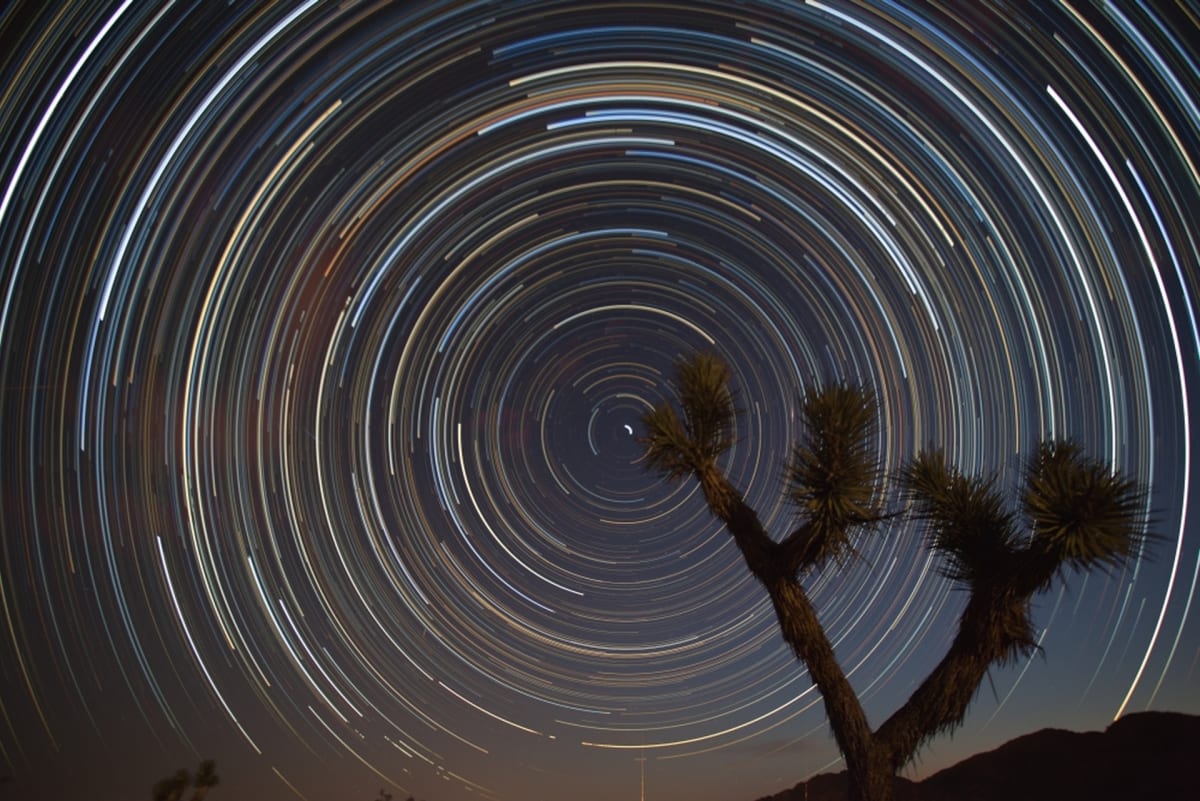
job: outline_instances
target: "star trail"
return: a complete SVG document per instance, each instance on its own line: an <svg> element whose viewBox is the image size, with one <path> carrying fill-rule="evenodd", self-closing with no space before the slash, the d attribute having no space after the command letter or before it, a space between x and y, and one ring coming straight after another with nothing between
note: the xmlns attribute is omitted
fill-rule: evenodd
<svg viewBox="0 0 1200 801"><path fill-rule="evenodd" d="M674 360L693 349L715 350L733 366L741 418L725 470L776 535L792 528L782 475L804 389L836 379L865 384L880 398L878 460L891 472L932 443L966 471L993 474L1009 488L1040 438L1069 437L1148 485L1153 547L1126 570L1075 576L1037 601L1040 656L994 671L958 735L935 740L909 774L920 775L1039 727L1098 729L1124 713L1150 708L1200 713L1200 626L1193 612L1200 556L1195 469L1200 351L1200 14L1190 3L576 2L311 2L14 4L0 12L0 605L0 769L14 798L133 800L174 769L212 756L223 779L212 798L371 799L380 788L426 800L635 797L644 756L647 797L747 801L840 765L818 694L779 636L770 605L692 482L669 483L641 464L640 416L668 394ZM962 600L923 548L920 529L901 518L858 545L861 557L806 584L874 725L903 701L948 647Z"/></svg>

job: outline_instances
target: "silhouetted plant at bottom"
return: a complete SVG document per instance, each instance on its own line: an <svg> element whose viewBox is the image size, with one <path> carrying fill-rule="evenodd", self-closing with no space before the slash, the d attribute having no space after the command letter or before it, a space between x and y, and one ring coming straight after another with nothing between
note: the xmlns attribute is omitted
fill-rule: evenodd
<svg viewBox="0 0 1200 801"><path fill-rule="evenodd" d="M194 788L190 801L203 801L210 789L218 785L220 780L216 772L214 760L206 759L201 762L194 776L185 769L179 769L172 776L162 779L154 785L152 792L153 801L182 801L189 787Z"/></svg>
<svg viewBox="0 0 1200 801"><path fill-rule="evenodd" d="M393 795L384 789L380 789L378 797L374 801L392 801ZM407 799L407 801L417 801L411 794Z"/></svg>
<svg viewBox="0 0 1200 801"><path fill-rule="evenodd" d="M800 580L830 563L840 566L854 552L853 538L888 518L880 506L882 472L875 459L876 402L863 388L839 385L816 389L801 400L806 437L794 446L787 467L788 496L798 509L799 527L778 541L773 539L716 462L732 446L736 414L728 365L714 354L696 353L679 361L675 385L677 404L663 403L643 415L646 466L673 480L695 476L711 513L725 523L748 567L770 596L782 635L821 692L833 735L846 763L851 801L890 801L894 776L928 739L959 725L989 668L1030 653L1036 646L1031 613L1032 598L1070 570L1119 567L1140 553L1145 541L1144 492L1138 484L1085 455L1075 442L1044 441L1026 467L1022 500L1023 520L1007 508L994 479L962 475L937 449L919 454L898 476L911 515L927 530L926 544L943 557L942 574L967 591L955 638L941 661L896 712L873 731Z"/></svg>

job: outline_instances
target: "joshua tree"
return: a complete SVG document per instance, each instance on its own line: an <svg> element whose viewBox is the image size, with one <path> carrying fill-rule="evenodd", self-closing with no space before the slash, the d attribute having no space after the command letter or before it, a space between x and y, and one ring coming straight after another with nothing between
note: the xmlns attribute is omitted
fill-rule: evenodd
<svg viewBox="0 0 1200 801"><path fill-rule="evenodd" d="M209 790L219 784L219 777L216 772L214 760L206 759L201 762L194 777L186 769L179 769L172 776L162 779L154 785L152 793L153 801L182 801L189 786L195 788L190 801L203 801Z"/></svg>
<svg viewBox="0 0 1200 801"><path fill-rule="evenodd" d="M154 785L153 792L153 801L181 801L191 781L190 775L186 769L180 769L173 775L161 780Z"/></svg>
<svg viewBox="0 0 1200 801"><path fill-rule="evenodd" d="M1138 553L1144 541L1142 488L1086 456L1073 442L1042 442L1025 470L1021 515L1007 509L994 480L963 475L937 451L921 452L898 476L911 515L927 528L927 546L943 555L943 574L967 590L956 636L943 659L898 710L873 731L801 581L829 564L840 565L854 554L854 539L890 517L881 507L881 469L873 458L877 408L872 395L859 387L833 386L813 390L801 399L806 437L793 448L786 472L788 496L798 509L799 527L779 540L773 539L717 463L732 444L736 410L727 363L712 354L698 353L679 360L675 385L677 405L664 402L643 416L646 465L673 480L696 477L711 513L725 523L751 572L770 596L782 635L822 694L833 735L847 765L850 801L889 801L895 775L930 737L960 725L982 680L993 664L1003 664L1037 648L1031 616L1032 597L1069 571L1118 566Z"/></svg>
<svg viewBox="0 0 1200 801"><path fill-rule="evenodd" d="M219 777L216 773L214 760L208 759L202 761L193 779L194 792L191 801L203 801L209 790L219 784Z"/></svg>

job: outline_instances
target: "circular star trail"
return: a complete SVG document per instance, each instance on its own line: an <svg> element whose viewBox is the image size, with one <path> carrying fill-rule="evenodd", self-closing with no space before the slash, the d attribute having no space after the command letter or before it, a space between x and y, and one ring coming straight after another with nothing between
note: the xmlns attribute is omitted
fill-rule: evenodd
<svg viewBox="0 0 1200 801"><path fill-rule="evenodd" d="M770 606L692 484L666 481L641 465L641 415L668 395L674 360L698 348L730 362L741 415L725 471L779 537L795 523L782 492L783 462L800 431L795 399L822 381L861 382L880 398L878 460L892 472L929 444L1011 487L1030 448L1045 436L1069 437L1148 484L1155 547L1125 571L1073 577L1037 602L1044 657L996 671L963 730L961 752L1045 725L1099 729L1116 715L1153 706L1195 712L1199 634L1191 610L1198 564L1194 471L1200 184L1200 19L1185 5L942 6L816 2L723 3L97 4L16 4L0 14L0 250L0 483L3 500L1 759L26 798L51 797L86 770L123 773L111 797L125 797L198 756L216 756L230 786L263 798L320 798L390 789L427 798L607 797L636 790L641 756L655 791L704 799L762 796L836 763L819 697L778 636ZM840 657L876 724L904 700L948 645L961 601L923 549L921 530L902 519L858 544L860 558L806 582Z"/></svg>

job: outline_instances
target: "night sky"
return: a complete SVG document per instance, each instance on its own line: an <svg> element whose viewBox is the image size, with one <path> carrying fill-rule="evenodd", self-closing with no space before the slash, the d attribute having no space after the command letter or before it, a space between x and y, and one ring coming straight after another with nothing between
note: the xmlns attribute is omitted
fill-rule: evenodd
<svg viewBox="0 0 1200 801"><path fill-rule="evenodd" d="M668 395L673 361L697 347L730 361L743 414L724 468L777 537L795 526L781 483L802 391L834 379L866 384L880 398L878 458L892 472L931 443L966 471L991 473L1014 497L1023 462L1043 436L1071 437L1148 485L1155 547L1125 569L1073 577L1036 600L1040 654L991 673L961 730L928 746L908 775L919 776L1038 728L1101 729L1118 715L1150 708L1200 713L1198 414L1200 383L1200 10L1188 3L1062 3L654 2L223 3L14 3L0 11L0 701L0 798L138 801L161 776L212 756L224 780L210 799L371 801L380 789L429 801L638 798L642 762L648 799L747 801L840 765L818 694L777 633L771 606L692 482L671 484L640 465L640 415ZM857 544L862 558L805 582L874 725L893 712L946 650L963 600L922 546L923 532L902 517ZM903 508L890 482L884 505Z"/></svg>

